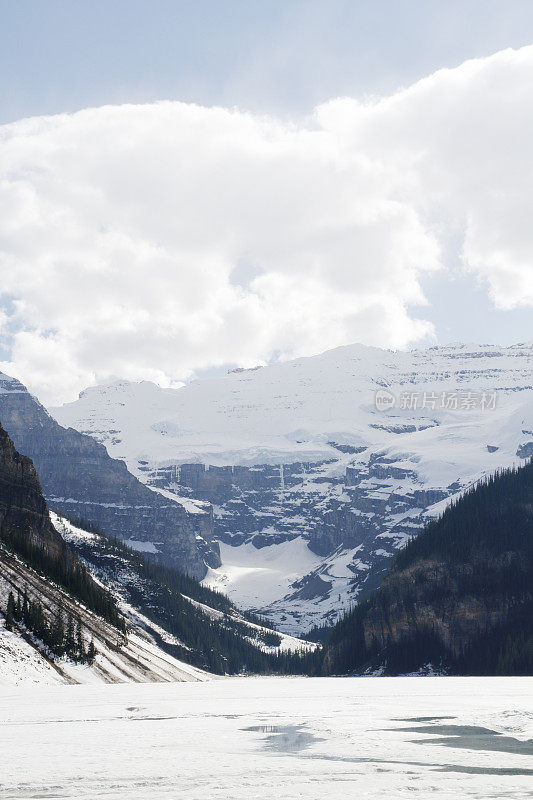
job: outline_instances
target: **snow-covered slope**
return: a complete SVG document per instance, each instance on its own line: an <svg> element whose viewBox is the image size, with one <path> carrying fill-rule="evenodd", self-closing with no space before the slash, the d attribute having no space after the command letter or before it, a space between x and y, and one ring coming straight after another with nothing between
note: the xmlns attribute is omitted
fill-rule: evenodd
<svg viewBox="0 0 533 800"><path fill-rule="evenodd" d="M16 557L0 547L0 607L5 610L9 592L17 593L22 587L30 600L39 600L47 615L52 616L57 613L57 608L81 620L85 643L92 639L96 648L96 656L93 663L77 663L66 657L53 657L44 646L21 624L15 622L12 631L6 630L4 617L0 615L0 685L15 685L31 683L111 683L189 681L208 680L209 674L173 657L158 646L150 631L130 617L128 637L124 639L116 629L94 614L58 586L46 580Z"/></svg>
<svg viewBox="0 0 533 800"><path fill-rule="evenodd" d="M18 631L10 631L5 628L5 620L0 617L0 686L11 686L23 684L54 684L66 682L57 670L35 647L20 636Z"/></svg>
<svg viewBox="0 0 533 800"><path fill-rule="evenodd" d="M177 390L162 389L151 383L119 383L87 389L76 402L50 410L60 423L89 434L104 443L112 456L124 459L132 472L150 486L183 498L202 510L207 502L213 503L216 534L223 544L222 568L210 571L205 581L226 588L232 599L267 614L288 631L305 630L326 616L332 620L341 608L378 582L391 554L452 496L483 475L533 454L533 344L508 347L456 345L409 352L393 352L355 345L268 367L229 373L225 378L197 381Z"/></svg>
<svg viewBox="0 0 533 800"><path fill-rule="evenodd" d="M5 614L0 612L0 685L127 683L205 681L216 676L188 662L198 660L198 653L164 627L164 613L157 605L157 597L148 579L139 575L120 553L105 552L99 535L82 529L52 512L51 521L64 540L91 557L84 560L95 582L110 592L127 623L128 632L126 637L69 595L57 585L45 579L0 545L0 611L5 612L9 592L18 593L21 586L30 601L39 600L47 616L52 617L60 607L63 615L80 618L85 645L91 640L97 649L93 663L77 663L69 657L53 655L48 649L22 622L12 621L12 629L8 631ZM208 620L223 627L234 621L243 639L265 653L291 652L315 650L316 645L270 629L247 619L234 608L223 611L182 595L185 600ZM160 625L140 610L144 594L148 595L150 612L162 620Z"/></svg>

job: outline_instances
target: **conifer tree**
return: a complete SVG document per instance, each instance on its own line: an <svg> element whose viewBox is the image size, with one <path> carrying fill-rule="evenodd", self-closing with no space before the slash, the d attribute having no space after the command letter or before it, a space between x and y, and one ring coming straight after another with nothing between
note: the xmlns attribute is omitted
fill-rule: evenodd
<svg viewBox="0 0 533 800"><path fill-rule="evenodd" d="M80 661L83 661L85 656L83 639L81 618L78 615L76 626L76 645L77 655Z"/></svg>
<svg viewBox="0 0 533 800"><path fill-rule="evenodd" d="M35 602L32 617L33 617L32 624L33 629L38 638L44 639L46 635L46 629L47 627L42 605L40 602Z"/></svg>
<svg viewBox="0 0 533 800"><path fill-rule="evenodd" d="M94 640L92 637L87 650L87 661L90 665L91 664L93 663L97 653L94 642Z"/></svg>
<svg viewBox="0 0 533 800"><path fill-rule="evenodd" d="M76 653L76 644L74 626L74 622L71 614L69 614L65 638L65 645L64 645L66 654L72 656Z"/></svg>
<svg viewBox="0 0 533 800"><path fill-rule="evenodd" d="M8 631L12 631L13 627L15 612L15 605L14 596L11 590L9 593L6 612L6 619L5 626Z"/></svg>
<svg viewBox="0 0 533 800"><path fill-rule="evenodd" d="M61 606L58 606L52 628L51 635L51 648L56 654L61 655L64 651L64 629L63 614Z"/></svg>

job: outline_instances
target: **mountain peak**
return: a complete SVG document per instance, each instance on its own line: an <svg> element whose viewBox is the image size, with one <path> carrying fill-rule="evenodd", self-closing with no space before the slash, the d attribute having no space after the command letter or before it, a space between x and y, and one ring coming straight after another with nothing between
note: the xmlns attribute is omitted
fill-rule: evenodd
<svg viewBox="0 0 533 800"><path fill-rule="evenodd" d="M19 380L4 373L0 372L0 394L28 394L28 390L26 388Z"/></svg>
<svg viewBox="0 0 533 800"><path fill-rule="evenodd" d="M132 381L125 379L113 379L113 380L87 387L79 393L78 400L94 397L115 397L124 394L128 394L132 395L138 392L152 392L161 388L152 381L145 380L139 381Z"/></svg>

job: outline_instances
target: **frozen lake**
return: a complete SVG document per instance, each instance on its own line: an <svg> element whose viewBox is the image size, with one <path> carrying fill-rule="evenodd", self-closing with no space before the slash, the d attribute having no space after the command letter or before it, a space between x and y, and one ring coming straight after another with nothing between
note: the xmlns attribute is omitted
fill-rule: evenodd
<svg viewBox="0 0 533 800"><path fill-rule="evenodd" d="M508 798L514 800L533 796L533 678L318 678L232 678L200 683L88 686L42 686L0 689L1 758L0 765L0 798L174 798L231 800L239 798L314 799L431 797L442 798Z"/></svg>

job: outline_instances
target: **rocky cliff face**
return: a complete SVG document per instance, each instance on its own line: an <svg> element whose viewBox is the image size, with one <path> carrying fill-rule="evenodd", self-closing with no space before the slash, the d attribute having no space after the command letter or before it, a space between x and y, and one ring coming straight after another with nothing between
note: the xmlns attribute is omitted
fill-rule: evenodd
<svg viewBox="0 0 533 800"><path fill-rule="evenodd" d="M307 630L314 624L334 620L341 610L379 585L394 553L432 517L437 516L451 499L493 469L524 462L533 447L533 345L508 347L461 345L400 353L353 345L313 357L231 374L223 378L194 382L179 390L161 389L151 383L118 383L86 390L76 402L51 411L62 422L98 439L142 481L201 509L207 501L213 505L215 538L221 543L222 568L210 571L206 580L227 592L239 605L263 612L288 632Z"/></svg>
<svg viewBox="0 0 533 800"><path fill-rule="evenodd" d="M42 494L38 476L31 460L17 452L6 431L0 425L0 524L23 531L35 543L53 555L61 554L66 558L71 558L61 538L51 524L47 506Z"/></svg>
<svg viewBox="0 0 533 800"><path fill-rule="evenodd" d="M206 570L205 562L215 567L219 563L217 546L212 544L212 521L209 510L190 515L176 500L166 498L150 490L129 472L124 462L111 458L103 446L90 437L59 425L19 382L0 374L0 419L19 451L31 457L38 473L45 497L51 507L61 513L86 519L101 526L107 533L132 542L139 548L161 553L167 562L200 579Z"/></svg>

